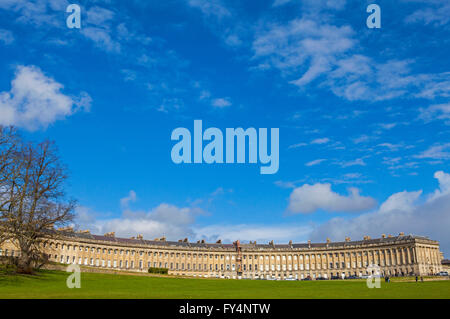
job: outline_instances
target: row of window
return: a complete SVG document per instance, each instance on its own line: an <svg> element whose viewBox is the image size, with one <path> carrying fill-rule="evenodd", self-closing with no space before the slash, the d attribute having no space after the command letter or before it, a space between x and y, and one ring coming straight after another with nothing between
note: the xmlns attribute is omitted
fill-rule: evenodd
<svg viewBox="0 0 450 319"><path fill-rule="evenodd" d="M127 255L135 256L136 250L112 249L84 246L70 245L55 243L55 248L63 250L76 250L88 252L94 252L112 255ZM328 258L348 257L365 256L371 255L372 257L381 255L379 251L375 251L370 254L366 251L364 252L357 252L318 254L305 255L305 260L314 259L325 259L328 254ZM170 253L170 257L182 257L207 258L223 259L230 260L230 255L219 254L185 253L174 253ZM271 255L270 258L272 260L297 260L297 255ZM270 255L248 255L242 255L243 260L252 260L263 259L268 260ZM153 252L149 251L145 254L149 256L158 257L169 257L169 252ZM391 259L391 253L389 249L385 251L387 258ZM393 258L397 259L397 255L396 250L393 250ZM139 251L139 256L143 256L145 253L143 250ZM298 259L303 261L303 255L299 255ZM235 256L231 254L231 260L235 260ZM46 248L47 243L43 243L43 247ZM53 243L50 243L50 248L53 248ZM398 257L402 257L400 253ZM409 248L405 248L406 251ZM346 268L343 265L342 268Z"/></svg>

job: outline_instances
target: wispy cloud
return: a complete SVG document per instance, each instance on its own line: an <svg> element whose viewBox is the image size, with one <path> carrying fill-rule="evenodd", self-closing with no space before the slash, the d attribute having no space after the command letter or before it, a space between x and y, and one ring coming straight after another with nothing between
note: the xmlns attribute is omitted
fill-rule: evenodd
<svg viewBox="0 0 450 319"><path fill-rule="evenodd" d="M417 155L415 155L416 158L427 159L448 160L450 159L450 143L445 143L443 144L437 144L430 147L428 149Z"/></svg>
<svg viewBox="0 0 450 319"><path fill-rule="evenodd" d="M12 32L8 30L2 29L0 29L0 43L2 43L6 45L8 45L14 42L15 38Z"/></svg>
<svg viewBox="0 0 450 319"><path fill-rule="evenodd" d="M325 159L317 159L306 163L305 166L311 167L312 166L318 165L327 160Z"/></svg>

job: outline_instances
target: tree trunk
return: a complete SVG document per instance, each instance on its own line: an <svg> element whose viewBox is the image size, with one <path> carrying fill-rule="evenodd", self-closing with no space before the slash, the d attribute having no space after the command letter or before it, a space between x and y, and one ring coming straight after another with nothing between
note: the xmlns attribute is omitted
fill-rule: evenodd
<svg viewBox="0 0 450 319"><path fill-rule="evenodd" d="M30 257L28 253L22 251L21 255L18 258L17 267L17 271L18 273L27 274L31 274L33 273L32 260L31 255Z"/></svg>

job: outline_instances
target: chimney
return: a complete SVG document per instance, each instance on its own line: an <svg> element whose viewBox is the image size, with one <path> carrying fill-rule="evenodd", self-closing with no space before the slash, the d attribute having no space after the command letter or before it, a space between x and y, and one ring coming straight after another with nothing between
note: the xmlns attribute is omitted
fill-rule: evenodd
<svg viewBox="0 0 450 319"><path fill-rule="evenodd" d="M330 238L327 238L326 241L327 245L328 244L331 242Z"/></svg>
<svg viewBox="0 0 450 319"><path fill-rule="evenodd" d="M391 238L394 237L390 234L389 233L387 237L389 238Z"/></svg>
<svg viewBox="0 0 450 319"><path fill-rule="evenodd" d="M205 242L204 238L203 240L202 238L201 243L204 244Z"/></svg>
<svg viewBox="0 0 450 319"><path fill-rule="evenodd" d="M387 235L383 234L380 236L384 239L387 237L385 236Z"/></svg>
<svg viewBox="0 0 450 319"><path fill-rule="evenodd" d="M400 236L404 236L404 232L400 232L399 235Z"/></svg>
<svg viewBox="0 0 450 319"><path fill-rule="evenodd" d="M221 244L222 243L221 239L220 239L216 241L217 244Z"/></svg>
<svg viewBox="0 0 450 319"><path fill-rule="evenodd" d="M105 237L109 237L114 238L115 236L115 232L109 232L104 234Z"/></svg>
<svg viewBox="0 0 450 319"><path fill-rule="evenodd" d="M308 240L308 248L311 248L311 240Z"/></svg>
<svg viewBox="0 0 450 319"><path fill-rule="evenodd" d="M274 242L272 239L269 243L269 245L274 246Z"/></svg>
<svg viewBox="0 0 450 319"><path fill-rule="evenodd" d="M142 234L138 234L137 237L137 239L142 240L143 240L143 235Z"/></svg>
<svg viewBox="0 0 450 319"><path fill-rule="evenodd" d="M351 240L351 238L349 237L345 237L345 242L350 242Z"/></svg>
<svg viewBox="0 0 450 319"><path fill-rule="evenodd" d="M293 247L292 246L293 242L291 239L289 242L289 246ZM256 242L255 241L255 243L256 243Z"/></svg>
<svg viewBox="0 0 450 319"><path fill-rule="evenodd" d="M166 241L166 237L164 236L160 238L160 241Z"/></svg>

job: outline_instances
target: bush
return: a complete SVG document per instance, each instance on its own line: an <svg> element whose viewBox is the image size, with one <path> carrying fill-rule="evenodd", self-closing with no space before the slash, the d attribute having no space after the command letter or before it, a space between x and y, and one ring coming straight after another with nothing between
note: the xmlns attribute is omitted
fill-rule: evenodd
<svg viewBox="0 0 450 319"><path fill-rule="evenodd" d="M0 275L8 275L15 274L17 271L17 267L12 263L0 263Z"/></svg>
<svg viewBox="0 0 450 319"><path fill-rule="evenodd" d="M155 274L168 274L168 269L166 268L159 268L155 267L151 267L148 269L148 273Z"/></svg>

